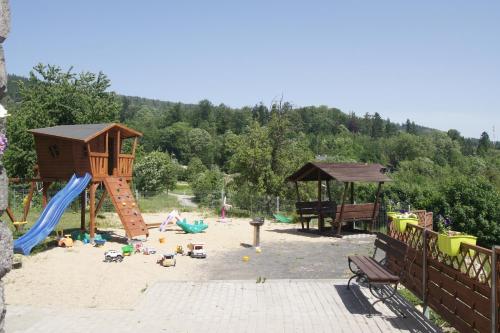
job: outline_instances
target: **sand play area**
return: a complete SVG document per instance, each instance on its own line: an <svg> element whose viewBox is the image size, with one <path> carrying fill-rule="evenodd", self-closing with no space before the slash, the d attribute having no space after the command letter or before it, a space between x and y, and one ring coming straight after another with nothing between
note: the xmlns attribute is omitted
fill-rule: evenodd
<svg viewBox="0 0 500 333"><path fill-rule="evenodd" d="M347 273L343 254L335 255L335 251L361 252L373 240L350 241L304 234L295 229L299 226L266 222L262 228L261 236L262 254L247 246L253 242L253 227L249 225L250 218L237 218L228 223L219 223L216 216L203 216L203 213L183 213L181 216L191 222L202 217L209 226L205 232L197 234L185 234L177 225L169 225L167 232L160 232L157 227L150 229L150 236L144 245L154 247L158 254L151 255L135 254L118 263L104 263L104 251L111 249L119 249L125 244L117 241L109 241L102 247L83 245L67 248L55 247L34 255L23 258L22 268L11 271L5 279L7 304L15 305L85 307L119 309L131 309L138 301L142 293L158 281L195 281L237 279L315 277L314 273L323 272L320 277L332 277ZM177 245L185 246L191 242L202 242L206 244L207 259L197 259L186 256L177 256L177 265L173 267L163 267L155 263L162 253L172 252ZM159 214L143 214L147 224L162 222L167 213ZM112 230L119 235L124 235L116 215L112 214L108 218L117 220L117 228ZM332 254L342 262L341 267L336 271L332 264ZM242 260L244 255L251 257L247 263ZM162 244L158 241L160 237L165 237L166 242ZM335 246L340 242L350 246Z"/></svg>

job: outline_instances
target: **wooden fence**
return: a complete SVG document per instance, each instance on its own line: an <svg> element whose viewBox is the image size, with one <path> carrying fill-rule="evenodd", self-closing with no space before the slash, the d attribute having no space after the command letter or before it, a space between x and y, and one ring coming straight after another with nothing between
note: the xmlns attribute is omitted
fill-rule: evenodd
<svg viewBox="0 0 500 333"><path fill-rule="evenodd" d="M406 231L402 233L390 228L387 235L379 234L375 245L386 252L387 266L390 271L401 276L402 284L423 300L424 306L428 306L461 332L494 332L492 322L493 314L496 310L497 319L500 314L500 262L498 253L496 263L492 263L493 258L491 250L480 247L462 243L459 256L453 257L448 256L439 250L437 243L438 234L432 231L419 226L408 225ZM497 272L496 296L496 306L492 302L492 272L494 268ZM497 332L500 332L500 325L497 325Z"/></svg>

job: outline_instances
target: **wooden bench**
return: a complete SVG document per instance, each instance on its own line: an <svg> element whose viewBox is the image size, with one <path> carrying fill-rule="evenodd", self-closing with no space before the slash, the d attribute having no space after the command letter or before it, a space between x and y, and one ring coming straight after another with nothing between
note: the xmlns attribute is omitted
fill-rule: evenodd
<svg viewBox="0 0 500 333"><path fill-rule="evenodd" d="M400 281L400 277L391 273L381 264L371 257L365 256L348 256L348 262L349 268L354 275L348 279L347 289L350 289L350 283L354 278L361 279L365 279L368 284L371 293L377 300L371 305L373 306L379 302L384 302L388 299L395 296L397 291L397 287ZM387 295L377 294L374 290L385 286L389 287L389 294ZM352 265L353 263L357 269L353 269ZM401 312L402 316L405 315Z"/></svg>
<svg viewBox="0 0 500 333"><path fill-rule="evenodd" d="M337 234L340 235L340 229L342 226L344 224L357 221L368 221L373 222L377 218L379 209L375 210L375 215L374 216L375 203L365 203L363 204L345 204L343 213L341 219L341 205L337 206L336 216L334 225L338 228L337 230ZM371 224L370 229L371 231Z"/></svg>
<svg viewBox="0 0 500 333"><path fill-rule="evenodd" d="M373 213L375 207L375 203L366 203L362 204L344 204L344 210L342 218L342 222L351 221L355 221L370 220L370 221L374 218ZM341 206L342 205L338 205L336 213L336 222L340 218ZM378 209L375 213L376 218L378 214Z"/></svg>
<svg viewBox="0 0 500 333"><path fill-rule="evenodd" d="M310 202L296 202L296 211L299 216L299 219L301 223L302 229L304 229L304 222L306 223L307 231L309 228L309 224L312 219L319 219L319 227L321 230L324 225L324 219L329 218L334 219L336 215L336 203L329 201L324 201L320 202L316 201L312 201Z"/></svg>

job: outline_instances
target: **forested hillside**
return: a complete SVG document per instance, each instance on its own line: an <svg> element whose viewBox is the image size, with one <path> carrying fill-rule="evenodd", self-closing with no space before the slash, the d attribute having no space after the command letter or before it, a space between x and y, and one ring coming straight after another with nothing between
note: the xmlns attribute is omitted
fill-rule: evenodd
<svg viewBox="0 0 500 333"><path fill-rule="evenodd" d="M177 177L189 180L200 202L210 199L211 194L221 190L225 183L235 203L242 208L253 198L272 200L276 197L293 198L293 191L283 180L305 162L316 159L341 162L377 162L387 166L394 181L385 188L384 202L431 210L452 220L454 229L477 235L482 246L500 242L500 147L493 144L486 132L478 134L478 139L464 138L456 129L443 132L422 127L409 120L404 124L395 124L377 113L361 115L347 114L338 109L324 106L296 107L284 101L277 101L271 105L257 104L237 109L203 100L195 105L116 95L108 92L110 83L104 74L83 73L78 75L55 67L38 65L28 79L11 76L9 84L8 108L12 115L9 121L10 148L5 155L5 163L10 176L24 177L29 175L35 162L32 137L25 131L30 128L76 123L120 121L144 133L141 143L139 159L136 164L137 185L149 190L159 190L173 186ZM369 185L358 187L358 198L369 201L374 192ZM154 176L164 180L158 182L149 182ZM158 170L158 173L144 173L140 170ZM186 171L180 165L188 165Z"/></svg>

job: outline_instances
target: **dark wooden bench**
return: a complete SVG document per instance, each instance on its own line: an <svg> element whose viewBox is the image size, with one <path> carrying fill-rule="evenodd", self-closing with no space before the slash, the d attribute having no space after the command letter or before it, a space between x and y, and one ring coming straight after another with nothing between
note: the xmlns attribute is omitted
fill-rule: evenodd
<svg viewBox="0 0 500 333"><path fill-rule="evenodd" d="M348 262L349 268L354 275L348 280L347 289L350 289L350 283L354 278L363 279L367 282L371 293L377 300L371 305L373 306L379 302L384 302L388 299L395 296L397 291L397 287L400 281L400 277L389 272L381 263L377 262L374 258L366 256L348 256ZM380 293L376 293L375 290L385 286L389 288L388 294L384 295ZM352 268L352 264L356 265L356 269ZM403 317L405 313L400 312Z"/></svg>
<svg viewBox="0 0 500 333"><path fill-rule="evenodd" d="M335 203L330 201L324 201L320 202L316 201L311 201L309 202L296 202L296 211L299 216L299 219L301 223L302 229L304 229L304 223L306 223L306 228L309 229L310 221L313 219L319 219L319 228L324 227L324 219L329 218L334 219L336 215L336 209L337 207Z"/></svg>
<svg viewBox="0 0 500 333"><path fill-rule="evenodd" d="M340 229L344 224L351 223L357 221L368 221L373 222L377 218L378 214L378 209L375 210L375 214L374 216L375 203L364 203L362 204L345 204L343 212L341 218L341 205L337 206L336 216L334 225L338 228L337 230L337 234L340 235Z"/></svg>

